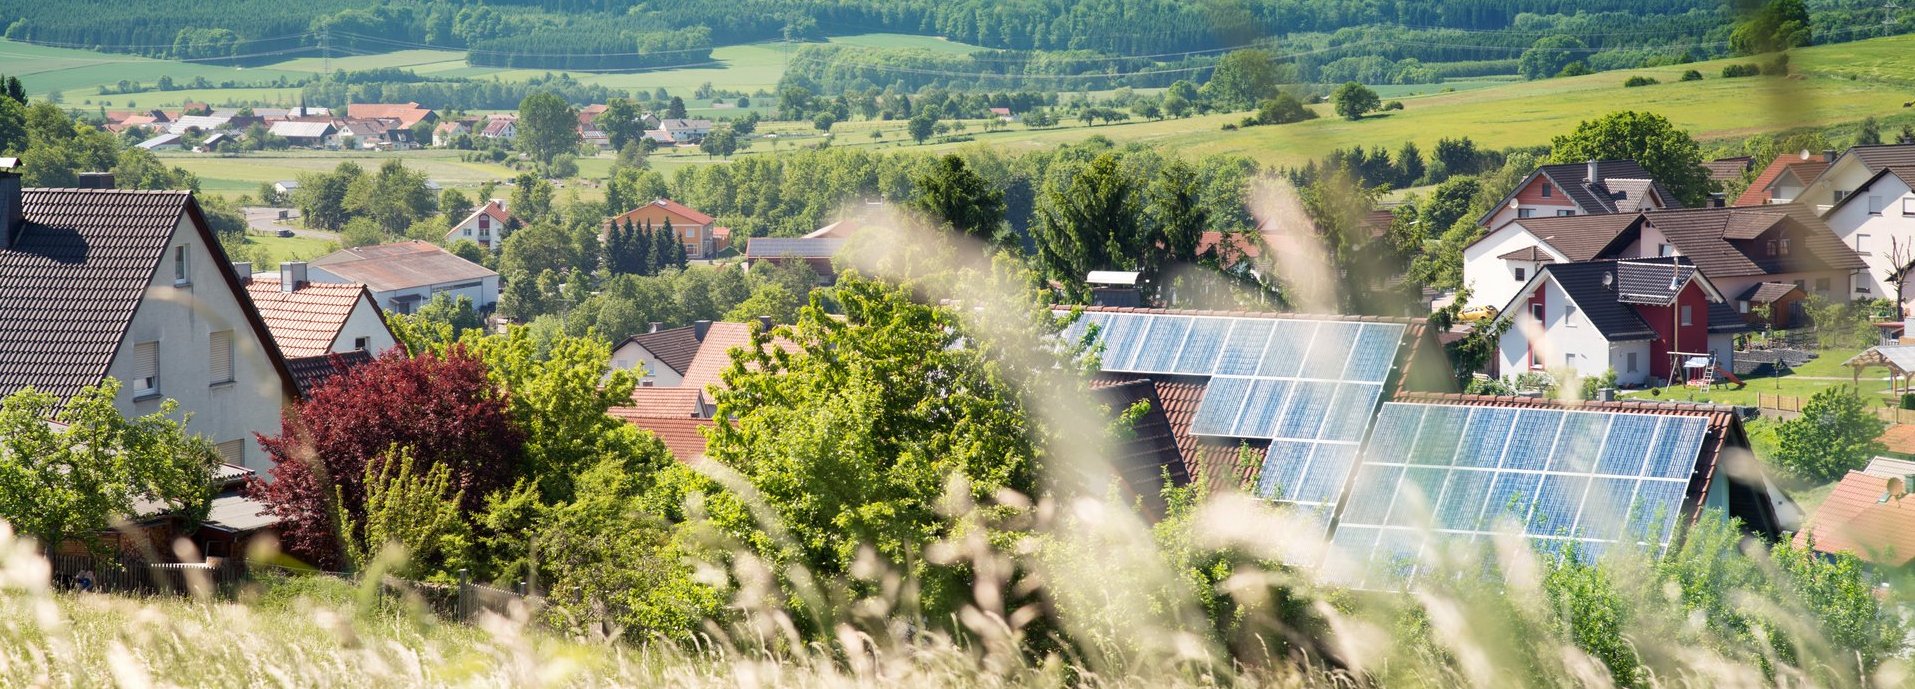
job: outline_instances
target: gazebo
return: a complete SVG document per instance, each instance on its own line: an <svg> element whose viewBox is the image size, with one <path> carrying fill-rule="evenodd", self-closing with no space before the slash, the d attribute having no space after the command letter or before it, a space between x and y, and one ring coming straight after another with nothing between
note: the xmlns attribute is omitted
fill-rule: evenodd
<svg viewBox="0 0 1915 689"><path fill-rule="evenodd" d="M1846 361L1844 365L1852 369L1854 382L1859 392L1860 373L1865 369L1878 366L1889 369L1892 374L1889 379L1891 394L1898 396L1904 393L1915 392L1915 345L1883 345L1870 348Z"/></svg>

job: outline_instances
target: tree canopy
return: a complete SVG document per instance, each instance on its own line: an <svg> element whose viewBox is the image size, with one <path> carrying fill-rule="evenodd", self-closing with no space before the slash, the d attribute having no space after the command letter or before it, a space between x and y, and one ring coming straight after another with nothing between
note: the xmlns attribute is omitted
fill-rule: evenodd
<svg viewBox="0 0 1915 689"><path fill-rule="evenodd" d="M1572 133L1555 137L1552 142L1551 161L1558 163L1578 163L1590 160L1632 160L1637 162L1687 207L1701 207L1713 189L1713 183L1702 164L1703 160L1700 145L1686 132L1678 128L1663 116L1649 112L1620 111L1595 119L1582 122Z"/></svg>

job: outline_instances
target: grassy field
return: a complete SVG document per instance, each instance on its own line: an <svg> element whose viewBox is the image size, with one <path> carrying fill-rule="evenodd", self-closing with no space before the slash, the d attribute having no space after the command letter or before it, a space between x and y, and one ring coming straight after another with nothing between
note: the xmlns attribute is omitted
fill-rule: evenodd
<svg viewBox="0 0 1915 689"><path fill-rule="evenodd" d="M459 160L458 151L436 150L417 150L397 153L362 151L348 152L292 151L225 156L214 156L181 152L161 154L166 164L181 167L199 176L203 192L231 196L257 192L260 183L291 179L300 173L331 170L342 162L351 161L371 170L395 155L409 166L425 172L429 179L445 187L474 188L486 181L509 179L518 173L499 164L466 162Z"/></svg>
<svg viewBox="0 0 1915 689"><path fill-rule="evenodd" d="M127 55L41 46L0 40L0 70L22 79L32 95L42 95L55 90L61 91L75 104L79 103L75 96L98 98L97 87L103 84L115 84L121 80L134 80L151 83L163 76L171 76L176 82L188 83L201 75L211 82L234 81L253 82L270 81L279 77L297 78L305 74L275 67L257 68L236 68L150 59ZM140 96L174 96L174 93L162 94L140 94Z"/></svg>
<svg viewBox="0 0 1915 689"><path fill-rule="evenodd" d="M280 262L308 260L331 253L339 248L337 242L310 237L297 236L291 237L284 237L249 231L246 244L259 247L266 255L256 262L256 270L275 270Z"/></svg>

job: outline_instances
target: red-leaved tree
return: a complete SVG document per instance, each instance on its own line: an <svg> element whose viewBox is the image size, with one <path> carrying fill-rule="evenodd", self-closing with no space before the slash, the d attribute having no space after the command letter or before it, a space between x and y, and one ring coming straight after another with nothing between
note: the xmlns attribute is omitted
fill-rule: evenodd
<svg viewBox="0 0 1915 689"><path fill-rule="evenodd" d="M484 364L457 346L443 357L429 354L410 359L396 347L378 359L333 378L283 414L281 435L258 438L275 463L271 481L254 480L248 493L264 501L280 520L279 533L284 550L314 565L331 569L343 565L340 540L335 535L335 486L355 524L363 522L368 463L381 460L395 444L410 449L420 472L442 464L450 468L453 489L463 491L465 514L474 514L489 494L511 484L524 436L508 415L507 399L489 382Z"/></svg>

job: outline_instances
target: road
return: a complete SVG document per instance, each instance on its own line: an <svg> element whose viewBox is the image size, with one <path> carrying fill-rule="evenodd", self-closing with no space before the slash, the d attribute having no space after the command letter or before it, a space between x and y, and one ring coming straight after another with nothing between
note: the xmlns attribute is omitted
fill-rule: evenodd
<svg viewBox="0 0 1915 689"><path fill-rule="evenodd" d="M337 233L320 230L313 230L300 227L294 222L299 216L298 209L262 207L245 207L241 209L251 230L271 235L275 235L282 230L290 230L296 236L333 241L340 239ZM279 220L280 211L286 211L289 220L283 221Z"/></svg>

